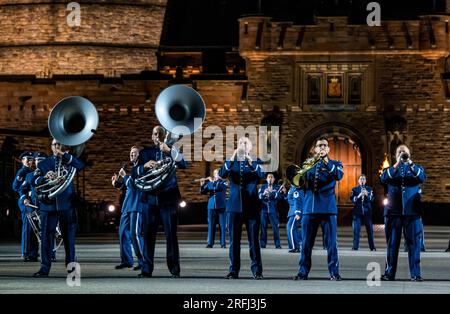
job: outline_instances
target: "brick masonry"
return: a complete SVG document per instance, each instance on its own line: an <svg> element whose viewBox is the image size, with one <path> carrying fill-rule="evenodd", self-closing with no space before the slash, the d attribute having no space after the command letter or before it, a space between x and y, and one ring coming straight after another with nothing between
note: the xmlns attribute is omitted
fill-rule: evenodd
<svg viewBox="0 0 450 314"><path fill-rule="evenodd" d="M424 166L428 174L428 180L423 189L425 202L450 203L450 158L447 150L450 145L450 104L444 93L444 82L441 78L449 50L444 17L431 18L435 39L435 47L431 45L426 16L420 21L408 22L412 40L411 49L407 44L401 22L391 21L386 28L369 29L365 26L347 25L344 18L333 19L335 33L329 35L330 21L324 18L318 20L317 25L307 26L301 47L296 47L301 26L289 24L283 46L278 47L280 25L263 18L264 29L260 47L255 48L255 38L261 17L241 19L241 37L239 50L246 63L247 80L219 80L205 79L192 82L207 104L207 116L204 126L217 125L223 128L228 125L259 125L263 117L276 105L280 107L283 119L281 138L281 151L282 169L291 162L298 162L309 137L321 130L340 129L358 137L364 146L369 182L382 194L382 188L378 181L378 170L388 145L385 121L386 113L399 115L408 122L404 134L416 162ZM127 159L130 146L136 144L149 145L151 129L157 122L154 112L154 103L159 92L169 84L166 80L120 79L120 75L138 73L144 69L156 70L155 50L159 44L165 1L141 1L130 5L116 4L120 1L81 1L83 7L90 7L84 18L84 24L77 30L71 30L53 21L64 19L64 5L50 4L19 6L10 1L0 1L0 75L28 74L51 78L53 74L98 74L118 79L112 83L101 79L66 80L62 79L37 81L33 78L16 80L7 77L0 80L0 130L0 143L7 135L16 138L19 143L16 149L49 150L49 139L39 133L46 128L49 111L58 100L69 95L81 95L87 97L96 105L100 115L99 131L87 144L86 151L92 166L83 173L86 181L86 199L90 201L118 200L118 193L110 186L110 177ZM322 111L299 104L297 68L299 62L352 62L361 60L370 64L369 73L372 78L368 85L368 102L352 110ZM192 162L190 169L178 171L178 177L184 198L190 201L205 201L198 193L198 185L191 180L205 176L206 162ZM47 16L52 12L52 20L40 18L34 26L27 19L28 14ZM35 131L37 135L21 135L10 130ZM242 98L244 85L248 83L248 94ZM4 16L16 16L15 21L5 21ZM248 33L244 35L244 23L248 23ZM373 48L369 39L370 35L376 40ZM393 49L389 39L387 33L393 38ZM106 6L108 14L100 14ZM221 164L213 163L210 169ZM134 27L126 27L131 21Z"/></svg>

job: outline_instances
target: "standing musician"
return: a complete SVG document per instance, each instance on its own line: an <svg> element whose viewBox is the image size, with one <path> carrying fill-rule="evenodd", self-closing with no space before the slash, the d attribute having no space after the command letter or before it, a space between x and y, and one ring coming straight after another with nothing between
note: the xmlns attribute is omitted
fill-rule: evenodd
<svg viewBox="0 0 450 314"><path fill-rule="evenodd" d="M353 243L352 250L358 250L359 246L360 233L361 229L361 223L364 222L368 238L369 247L371 251L376 251L374 243L374 238L372 220L372 202L374 197L372 188L366 185L366 177L364 174L360 174L358 181L358 186L353 188L350 195L350 199L354 205L353 212L352 210L353 222L352 224L353 228Z"/></svg>
<svg viewBox="0 0 450 314"><path fill-rule="evenodd" d="M150 278L154 269L154 255L158 225L160 220L162 220L167 244L166 249L166 259L168 268L173 278L180 278L179 248L177 236L177 210L181 199L181 195L177 183L176 171L174 171L162 185L158 189L142 193L139 206L142 206L142 226L144 235L143 262L143 267L139 278ZM178 169L187 169L187 164L182 155L174 146L170 147L164 140L166 133L163 127L157 125L152 132L152 138L154 145L141 151L139 156L141 164L133 168L132 173L133 179L143 174L148 170L157 167L157 162L165 158L170 158L175 161Z"/></svg>
<svg viewBox="0 0 450 314"><path fill-rule="evenodd" d="M76 210L72 203L75 196L75 191L72 181L64 191L63 191L53 199L47 198L40 200L41 240L41 269L32 276L37 277L48 277L51 266L52 251L54 246L55 232L58 221L60 226L65 248L65 260L66 268L69 263L75 262L75 240L77 225L77 219ZM68 148L53 138L51 146L53 156L46 158L38 164L32 184L36 188L45 183L47 179L55 179L64 167L73 167L78 171L84 170L84 163L68 152Z"/></svg>
<svg viewBox="0 0 450 314"><path fill-rule="evenodd" d="M301 226L301 220L304 202L304 196L305 198L304 190L296 187L292 185L288 192L287 199L289 204L288 219L286 226L287 238L288 241L289 253L299 253L302 240L302 235L300 230Z"/></svg>
<svg viewBox="0 0 450 314"><path fill-rule="evenodd" d="M306 280L310 271L312 251L319 225L323 224L325 230L326 236L328 259L328 268L331 280L342 280L339 271L339 264L337 240L337 209L335 191L336 181L341 180L344 174L342 164L340 161L331 160L328 156L330 149L326 138L321 138L316 141L314 152L320 156L320 161L311 168L305 175L305 204L303 208L302 227L302 247L299 265L300 265L298 273L293 280Z"/></svg>
<svg viewBox="0 0 450 314"><path fill-rule="evenodd" d="M138 260L138 265L134 267L134 270L138 270L142 269L143 261L142 249L143 247L143 240L141 231L142 213L142 209L139 205L139 199L141 196L141 191L134 186L134 181L126 172L123 166L120 170L118 175L115 174L112 178L112 184L115 188L119 188L126 191L122 206L119 230L119 236L121 263L115 267L115 269L132 268L134 263L132 251L131 247L133 247L136 256ZM139 154L139 148L136 146L132 146L130 152L130 162L133 167L137 165Z"/></svg>
<svg viewBox="0 0 450 314"><path fill-rule="evenodd" d="M426 175L422 166L416 164L412 161L410 152L407 146L403 144L397 147L396 154L396 163L392 166L383 170L381 177L381 182L387 185L387 204L384 209L385 225L385 229L387 244L387 252L385 273L380 279L391 281L395 280L402 229L404 229L405 240L408 248L408 256L411 281L423 281L421 276L420 265L421 238L423 231L423 226L421 220L422 209L421 204L421 185L426 181Z"/></svg>
<svg viewBox="0 0 450 314"><path fill-rule="evenodd" d="M230 191L227 203L227 210L229 221L230 242L229 253L230 262L229 273L224 277L227 279L239 279L242 226L245 223L247 232L251 262L251 269L254 279L262 279L262 264L260 247L259 243L260 211L259 201L257 191L257 185L259 180L263 178L264 174L259 164L260 160L253 160L249 154L252 147L251 141L247 137L243 137L238 140L238 146L230 160L226 160L219 172L220 177L230 179Z"/></svg>
<svg viewBox="0 0 450 314"><path fill-rule="evenodd" d="M24 182L22 184L19 189L20 201L26 208L27 213L31 213L33 210L40 208L40 203L37 197L35 188L33 187L32 183L35 173L31 172L27 174ZM37 261L39 246L38 240L36 236L32 230L29 236L30 240L28 244L29 251L29 256L33 261ZM36 167L38 166L41 161L48 157L43 153L38 152L34 154L34 158ZM52 262L55 258L55 253L53 250L52 257ZM27 218L28 223L31 224Z"/></svg>
<svg viewBox="0 0 450 314"><path fill-rule="evenodd" d="M28 249L30 249L30 243L32 236L33 231L32 231L26 215L28 209L19 197L18 204L21 214L22 225L21 234L21 254L24 262L37 261L37 255L34 255L34 252L29 252ZM19 193L19 190L22 184L25 180L27 175L28 174L33 172L32 165L33 167L34 155L30 152L23 152L19 157L22 163L22 167L17 171L15 178L13 182L12 187L14 191Z"/></svg>
<svg viewBox="0 0 450 314"><path fill-rule="evenodd" d="M265 249L267 241L267 226L269 220L272 227L275 247L280 250L281 248L279 226L279 214L277 210L277 205L279 200L283 199L285 192L284 187L274 183L275 179L273 173L268 173L266 179L268 183L261 185L258 191L258 196L261 201L261 224L260 247Z"/></svg>
<svg viewBox="0 0 450 314"><path fill-rule="evenodd" d="M219 176L219 169L215 169L213 173L213 178L208 177L200 181L201 189L201 194L209 194L208 205L208 231L207 244L206 248L212 248L214 244L216 225L218 221L220 230L220 242L221 248L226 248L226 242L225 238L226 232L226 215L225 211L226 205L226 194L228 187L228 182Z"/></svg>

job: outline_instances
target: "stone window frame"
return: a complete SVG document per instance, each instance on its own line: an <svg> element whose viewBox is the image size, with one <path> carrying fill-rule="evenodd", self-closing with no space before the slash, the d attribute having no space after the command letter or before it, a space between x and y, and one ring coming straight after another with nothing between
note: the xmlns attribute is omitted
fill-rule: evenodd
<svg viewBox="0 0 450 314"><path fill-rule="evenodd" d="M294 80L294 85L293 102L297 102L302 111L315 111L319 110L330 111L356 111L360 107L368 107L373 97L373 89L370 88L374 83L372 61L336 61L332 62L322 61L300 61L296 63L296 68ZM333 104L332 102L327 102L327 86L325 81L326 77L332 75L342 75L343 78L341 87L343 95L343 99L342 103ZM310 76L319 77L321 78L320 104L309 102L308 79ZM350 80L354 77L360 77L360 102L351 101L350 96Z"/></svg>

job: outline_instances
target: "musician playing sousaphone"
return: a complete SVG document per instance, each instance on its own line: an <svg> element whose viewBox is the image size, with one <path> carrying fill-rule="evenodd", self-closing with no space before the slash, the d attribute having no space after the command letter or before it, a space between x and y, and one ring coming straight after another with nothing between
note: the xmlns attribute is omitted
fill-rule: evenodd
<svg viewBox="0 0 450 314"><path fill-rule="evenodd" d="M48 277L51 266L51 260L57 223L59 222L63 238L65 251L65 260L66 266L70 263L75 262L75 240L77 225L76 211L73 204L75 193L75 189L71 181L66 188L53 198L44 197L40 199L41 240L41 269L32 276L37 277ZM69 148L63 145L54 138L51 145L53 155L45 159L38 164L32 184L37 190L49 180L57 180L68 168L73 167L80 172L84 167L84 163L75 156L69 153Z"/></svg>
<svg viewBox="0 0 450 314"><path fill-rule="evenodd" d="M208 235L206 248L212 248L214 245L215 234L216 228L216 224L219 223L220 231L220 242L221 248L226 248L226 242L225 238L226 230L226 215L225 211L226 207L226 194L228 187L228 182L219 176L219 169L215 169L213 172L213 177L199 179L201 188L200 190L201 194L209 195L207 208L208 212Z"/></svg>
<svg viewBox="0 0 450 314"><path fill-rule="evenodd" d="M155 189L144 191L143 190L139 205L142 206L142 227L144 235L143 260L143 265L141 273L138 277L143 278L151 278L154 267L154 253L156 241L156 236L160 218L163 225L167 243L167 264L172 278L180 278L179 249L177 235L177 212L178 206L181 200L181 195L177 183L176 170L170 172L163 182ZM187 163L184 159L182 153L165 141L166 137L166 132L164 128L160 126L155 126L152 132L152 138L154 145L140 151L140 164L132 169L131 176L135 179L152 169L158 169L166 160L175 161L177 169L187 169Z"/></svg>

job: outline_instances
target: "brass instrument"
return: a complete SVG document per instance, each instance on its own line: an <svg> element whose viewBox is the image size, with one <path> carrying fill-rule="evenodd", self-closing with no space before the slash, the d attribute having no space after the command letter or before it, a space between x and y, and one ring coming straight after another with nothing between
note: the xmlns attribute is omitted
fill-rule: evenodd
<svg viewBox="0 0 450 314"><path fill-rule="evenodd" d="M318 154L310 158L306 159L301 168L298 165L292 164L287 167L286 172L286 177L289 182L296 188L304 186L305 182L305 177L306 173L310 170L322 160L322 157Z"/></svg>
<svg viewBox="0 0 450 314"><path fill-rule="evenodd" d="M88 100L79 96L73 96L64 98L53 107L48 119L48 126L51 136L62 144L70 147L71 154L79 157L84 149L85 142L89 140L96 131L99 119L97 111L94 105ZM70 166L64 165L61 158L59 158L55 176L48 178L44 184L36 187L36 193L39 199L43 201L54 199L66 189L72 181L76 173L76 169Z"/></svg>
<svg viewBox="0 0 450 314"><path fill-rule="evenodd" d="M162 127L166 130L167 134L164 143L170 146L183 137L181 136L193 134L202 124L206 115L206 106L200 94L192 88L185 85L172 85L161 92L157 98L155 105L156 116ZM167 157L157 162L156 166L148 170L134 181L137 188L143 191L151 191L155 190L166 182L176 170L176 163L172 158ZM162 144L159 140L157 144ZM172 138L172 134L176 136Z"/></svg>
<svg viewBox="0 0 450 314"><path fill-rule="evenodd" d="M33 210L31 212L27 212L26 215L27 218L33 231L34 232L39 244L41 244L41 223L38 206L33 205L31 204L25 205ZM56 244L54 248L53 247L53 251L55 251L60 247L63 242L63 239L61 231L59 227L59 222L55 230L55 236Z"/></svg>

